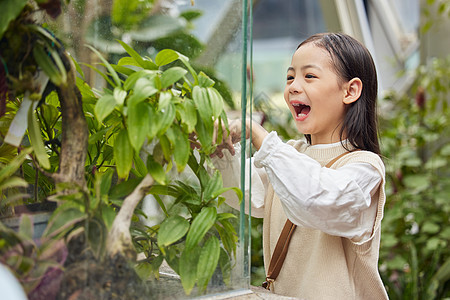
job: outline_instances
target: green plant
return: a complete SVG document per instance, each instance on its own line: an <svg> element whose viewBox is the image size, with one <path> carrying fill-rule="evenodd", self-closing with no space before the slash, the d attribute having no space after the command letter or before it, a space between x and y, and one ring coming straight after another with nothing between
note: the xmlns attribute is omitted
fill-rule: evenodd
<svg viewBox="0 0 450 300"><path fill-rule="evenodd" d="M42 296L54 298L58 290L46 288L52 285L52 280L58 281L63 269L63 264L67 255L67 250L63 241L55 239L45 239L38 242L33 240L33 230L32 217L25 214L21 216L20 228L17 232L7 227L0 222L0 263L8 266L20 281L25 291L31 299L38 299Z"/></svg>
<svg viewBox="0 0 450 300"><path fill-rule="evenodd" d="M15 175L17 171L21 166L26 159L26 156L31 152L30 148L23 150L19 155L11 157L11 161L5 164L1 161L0 166L0 213L4 213L4 215L9 215L4 211L12 204L21 199L28 197L28 194L22 193L17 189L23 188L28 186L28 183L23 179Z"/></svg>
<svg viewBox="0 0 450 300"><path fill-rule="evenodd" d="M101 92L89 86L77 62L66 53L61 44L53 35L32 21L33 5L21 1L3 34L1 42L7 49L12 44L19 50L29 50L23 58L16 58L13 52L2 52L2 70L8 79L2 87L2 103L8 104L5 119L25 118L28 122L19 126L23 132L28 128L28 139L19 135L15 145L21 152L29 154L32 160L20 165L25 179L39 189L43 197L58 202L58 207L53 213L43 237L47 241L69 243L69 252L60 281L59 297L67 298L80 293L86 298L98 291L102 297L111 297L120 291L132 298L147 288L137 283L136 288L116 283L113 287L99 283L114 281L118 268L133 281L136 274L129 264L135 262L137 251L144 251L148 257L138 265L143 278L150 274L143 269L150 267L152 273L156 273L163 258L180 274L181 281L188 295L197 283L198 293L203 293L218 265L222 266L223 280L227 281L231 261L235 254L237 238L235 229L230 221L234 216L217 210L224 200L220 195L229 189L223 188L220 173L207 170L212 166L208 156L215 150L214 133L215 123L221 124L217 139L221 140L227 126L222 95L214 88L215 82L202 72L197 73L191 65L188 58L176 51L168 49L161 50L153 60L140 55L126 43L119 42L130 56L121 58L116 65L110 64L96 49L89 47L100 59L105 69L90 66L105 79L107 85ZM140 201L150 189L153 196L168 195L174 198L174 204L166 208L164 202L160 201L168 220L153 228L146 228L136 222ZM189 165L198 180L190 185L180 181L174 183L168 173L171 169L181 173ZM16 239L4 238L0 240L3 250L28 242L25 235ZM200 143L201 147L195 155L190 142ZM195 260L186 259L201 249L202 255ZM14 33L23 34L31 39L17 39ZM18 276L26 277L28 273L16 272ZM14 124L12 120L7 126L10 131ZM24 180L18 180L17 185L25 185ZM39 74L40 81L35 81L35 74ZM179 231L171 230L174 225ZM75 68L80 76L75 76ZM239 196L241 191L234 189Z"/></svg>
<svg viewBox="0 0 450 300"><path fill-rule="evenodd" d="M448 197L450 190L449 170L450 148L448 105L450 90L449 73L450 57L445 60L434 59L427 65L418 68L417 79L409 95L389 94L383 104L389 109L383 110L382 127L382 152L386 157L386 184L387 200L382 228L382 237L380 255L381 271L391 299L440 299L450 296L450 280L449 257L450 231L447 225L450 208Z"/></svg>
<svg viewBox="0 0 450 300"><path fill-rule="evenodd" d="M143 178L148 172L158 184L151 187L150 191L158 200L167 218L160 226L140 230L136 226L135 244L147 254L147 260L139 264L142 276L157 272L163 258L179 273L184 289L189 295L196 282L200 292L204 291L209 280L220 261L229 261L234 254L237 240L235 229L228 220L234 215L218 212L217 208L225 201L220 195L229 189L223 188L220 173L216 171L211 176L203 164L211 165L208 158L215 148L213 138L215 122L225 121L222 96L213 88L214 82L202 72L198 73L192 68L187 57L173 50L167 49L160 51L153 62L150 58L141 56L125 43L119 41L130 56L121 58L117 65L112 65L100 56L106 69L106 74L95 68L109 83L109 87L102 91L97 101L93 90L79 81L85 100L85 106L91 130L90 147L96 147L89 152L94 155L89 157L89 169L102 173L114 164L122 188L127 189L137 186L135 178ZM172 182L167 174L172 168L181 173L188 165L199 181L188 184L180 181ZM199 163L191 147L193 133L201 145ZM202 251L207 251L203 257L211 257L208 261L192 259L191 253L199 253L200 245L205 245ZM173 204L167 209L159 195L167 195L174 198ZM145 143L154 145L150 152L143 147ZM184 209L188 217L181 217L178 213ZM223 245L221 252L217 236L221 238ZM226 133L219 130L219 139ZM239 194L240 190L233 188Z"/></svg>

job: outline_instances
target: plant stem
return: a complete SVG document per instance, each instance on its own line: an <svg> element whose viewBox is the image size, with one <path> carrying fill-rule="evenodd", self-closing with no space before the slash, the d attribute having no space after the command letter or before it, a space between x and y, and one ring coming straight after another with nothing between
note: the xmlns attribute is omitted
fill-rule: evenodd
<svg viewBox="0 0 450 300"><path fill-rule="evenodd" d="M146 194L147 190L154 184L154 180L148 173L130 195L126 197L120 210L113 222L112 227L108 235L106 245L107 253L112 257L115 255L120 253L129 258L135 258L135 254L133 247L131 235L129 230L133 214L136 207Z"/></svg>

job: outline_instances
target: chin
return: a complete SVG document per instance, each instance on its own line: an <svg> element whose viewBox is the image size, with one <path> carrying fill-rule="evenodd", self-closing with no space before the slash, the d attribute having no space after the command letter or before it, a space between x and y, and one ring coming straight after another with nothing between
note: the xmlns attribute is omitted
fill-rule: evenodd
<svg viewBox="0 0 450 300"><path fill-rule="evenodd" d="M297 125L296 127L298 132L302 134L309 134L308 131L309 130L304 130L306 129L301 126L297 124Z"/></svg>

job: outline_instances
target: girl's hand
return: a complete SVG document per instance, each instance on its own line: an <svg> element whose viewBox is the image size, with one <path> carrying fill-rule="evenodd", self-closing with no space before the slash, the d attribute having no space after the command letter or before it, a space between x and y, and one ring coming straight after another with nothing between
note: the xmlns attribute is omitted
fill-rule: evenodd
<svg viewBox="0 0 450 300"><path fill-rule="evenodd" d="M223 138L221 143L217 147L215 152L210 157L219 156L220 158L224 157L222 151L227 148L231 154L235 156L234 144L241 140L242 130L242 120L238 119L229 122L229 136L225 128L223 128ZM250 126L252 130L252 142L257 151L259 150L265 137L268 135L268 132L260 125L254 121L248 120L246 122L246 139L250 138ZM214 140L216 140L218 131L216 126L215 131Z"/></svg>
<svg viewBox="0 0 450 300"><path fill-rule="evenodd" d="M211 156L212 157L217 156L221 158L223 157L223 150L228 149L231 154L235 156L234 144L241 140L241 120L234 120L229 122L229 127L228 125L229 134L226 129L223 125L222 131L223 133L222 137L222 141L217 141L218 133L218 126L219 126L217 122L215 123L215 127L213 139L215 141L218 143L216 150Z"/></svg>

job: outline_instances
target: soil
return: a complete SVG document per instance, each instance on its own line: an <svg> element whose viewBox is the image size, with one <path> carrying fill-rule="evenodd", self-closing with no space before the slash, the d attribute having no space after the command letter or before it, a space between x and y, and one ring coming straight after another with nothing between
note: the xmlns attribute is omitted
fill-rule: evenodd
<svg viewBox="0 0 450 300"><path fill-rule="evenodd" d="M62 300L121 299L149 299L150 294L149 289L135 272L131 263L123 256L119 254L113 257L106 257L101 261L97 260L89 249L85 247L83 235L80 236L70 241L68 246L69 250L69 254L65 264L65 270L57 298Z"/></svg>

